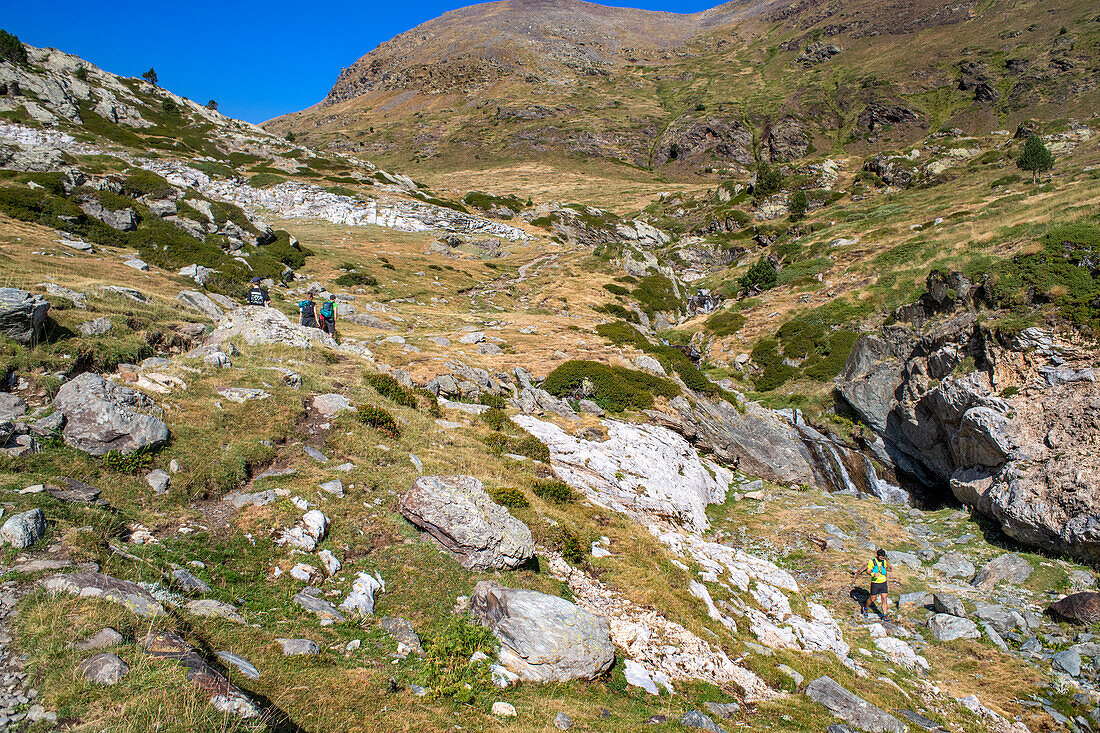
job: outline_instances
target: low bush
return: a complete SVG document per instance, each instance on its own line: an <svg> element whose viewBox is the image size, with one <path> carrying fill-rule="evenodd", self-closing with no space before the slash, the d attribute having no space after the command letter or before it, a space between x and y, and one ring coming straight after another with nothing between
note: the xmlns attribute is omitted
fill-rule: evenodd
<svg viewBox="0 0 1100 733"><path fill-rule="evenodd" d="M334 281L335 284L342 287L355 287L359 286L374 287L378 287L378 282L376 278L368 274L357 272L348 272L337 277Z"/></svg>
<svg viewBox="0 0 1100 733"><path fill-rule="evenodd" d="M359 408L358 419L366 425L383 433L394 439L399 438L401 433L400 429L397 423L390 413L381 408L370 406L364 406Z"/></svg>
<svg viewBox="0 0 1100 733"><path fill-rule="evenodd" d="M261 172L255 174L248 179L248 185L254 188L269 188L284 183L287 179L283 176L273 173L265 172Z"/></svg>
<svg viewBox="0 0 1100 733"><path fill-rule="evenodd" d="M152 199L163 199L171 195L175 191L174 187L158 174L143 169L134 171L124 179L121 192L125 196L135 198L146 196Z"/></svg>
<svg viewBox="0 0 1100 733"><path fill-rule="evenodd" d="M509 447L509 452L519 455L525 456L533 460L545 462L549 462L550 458L550 452L548 447L537 438L531 435L527 435L520 438L511 440Z"/></svg>
<svg viewBox="0 0 1100 733"><path fill-rule="evenodd" d="M103 456L102 461L104 468L114 472L130 475L136 475L147 472L151 469L154 457L154 451L146 448L142 448L129 453L124 453L114 450L110 451Z"/></svg>
<svg viewBox="0 0 1100 733"><path fill-rule="evenodd" d="M671 399L681 392L674 382L647 373L593 361L571 360L557 367L543 383L543 389L558 397L589 397L604 409L613 412L621 412L627 409L644 409L652 406L656 395Z"/></svg>
<svg viewBox="0 0 1100 733"><path fill-rule="evenodd" d="M533 488L533 493L538 497L546 501L557 504L563 504L575 502L578 496L570 486L560 481L553 479L540 479L535 481Z"/></svg>
<svg viewBox="0 0 1100 733"><path fill-rule="evenodd" d="M493 501L502 506L509 508L525 508L531 506L525 495L517 489L509 487L497 487L488 490L488 492Z"/></svg>
<svg viewBox="0 0 1100 733"><path fill-rule="evenodd" d="M612 283L603 284L603 288L612 294L624 296L630 293L629 289L620 285Z"/></svg>
<svg viewBox="0 0 1100 733"><path fill-rule="evenodd" d="M503 430L508 423L507 415L504 411L498 408L491 408L480 415L478 419L493 430Z"/></svg>
<svg viewBox="0 0 1100 733"><path fill-rule="evenodd" d="M767 258L762 256L758 261L751 266L747 272L738 279L738 284L743 291L759 292L770 289L776 285L778 280L778 273L774 266Z"/></svg>
<svg viewBox="0 0 1100 733"><path fill-rule="evenodd" d="M761 370L754 380L755 388L761 392L774 390L798 374L798 370L783 363L783 359L778 351L778 342L774 339L761 339L754 347L751 353L752 362Z"/></svg>
<svg viewBox="0 0 1100 733"><path fill-rule="evenodd" d="M547 540L566 560L574 565L580 565L586 561L587 549L581 538L572 530L562 525L551 528L547 535Z"/></svg>
<svg viewBox="0 0 1100 733"><path fill-rule="evenodd" d="M613 303L609 303L593 307L593 311L628 321L637 323L639 319L638 315L632 311L620 305Z"/></svg>
<svg viewBox="0 0 1100 733"><path fill-rule="evenodd" d="M722 337L732 335L739 331L743 327L746 322L745 316L741 313L730 311L722 311L714 314L707 318L704 324L705 329L717 337Z"/></svg>
<svg viewBox="0 0 1100 733"><path fill-rule="evenodd" d="M382 396L403 407L416 408L420 402L414 391L398 382L396 378L388 374L380 373L371 373L364 376L364 381L373 388Z"/></svg>
<svg viewBox="0 0 1100 733"><path fill-rule="evenodd" d="M488 662L470 661L474 654L480 651L491 659L495 657L499 644L489 629L473 623L465 615L451 618L443 628L425 640L422 664L416 675L416 680L433 697L449 697L461 704L470 704L494 689Z"/></svg>

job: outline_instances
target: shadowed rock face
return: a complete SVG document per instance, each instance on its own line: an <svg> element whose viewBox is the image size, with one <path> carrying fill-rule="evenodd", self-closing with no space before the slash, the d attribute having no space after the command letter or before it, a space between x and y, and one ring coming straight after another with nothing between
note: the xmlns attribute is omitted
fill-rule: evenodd
<svg viewBox="0 0 1100 733"><path fill-rule="evenodd" d="M504 508L492 501L479 480L469 476L425 476L416 480L411 489L402 497L399 508L401 514L436 540L467 569L480 570L514 568L533 558L534 546L530 530Z"/></svg>
<svg viewBox="0 0 1100 733"><path fill-rule="evenodd" d="M9 288L0 288L0 334L27 346L33 345L44 336L50 304L40 297L25 291Z"/></svg>
<svg viewBox="0 0 1100 733"><path fill-rule="evenodd" d="M561 598L533 591L510 589L489 581L481 581L470 599L471 613L501 641L500 660L504 666L525 680L536 682L562 682L574 679L593 679L608 669L613 661L615 648L610 639L608 620L590 613Z"/></svg>
<svg viewBox="0 0 1100 733"><path fill-rule="evenodd" d="M1100 622L1100 593L1088 591L1072 594L1052 604L1049 609L1052 616L1075 624L1090 625Z"/></svg>

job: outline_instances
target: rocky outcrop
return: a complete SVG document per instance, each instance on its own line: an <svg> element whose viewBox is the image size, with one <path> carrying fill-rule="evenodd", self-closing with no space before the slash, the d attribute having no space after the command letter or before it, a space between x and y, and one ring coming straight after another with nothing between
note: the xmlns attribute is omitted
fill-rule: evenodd
<svg viewBox="0 0 1100 733"><path fill-rule="evenodd" d="M788 115L775 122L767 131L764 137L763 156L771 162L787 162L805 156L809 147L810 140L801 121L795 117Z"/></svg>
<svg viewBox="0 0 1100 733"><path fill-rule="evenodd" d="M712 159L721 162L732 162L748 167L754 164L753 133L742 121L725 118L709 118L705 120L683 118L670 125L662 135L655 149L652 164L656 167L675 162L686 162L696 164Z"/></svg>
<svg viewBox="0 0 1100 733"><path fill-rule="evenodd" d="M903 723L893 716L842 687L831 678L824 676L816 679L807 686L805 693L808 697L826 707L832 714L858 729L872 733L904 733L907 729Z"/></svg>
<svg viewBox="0 0 1100 733"><path fill-rule="evenodd" d="M961 277L932 273L926 297L894 314L901 321L885 326L879 334L866 334L859 339L835 385L846 403L883 439L885 457L901 472L936 491L949 487L959 500L998 521L1004 532L1020 542L1087 560L1100 558L1100 491L1096 490L1100 460L1091 446L1100 427L1100 386L1093 380L1091 354L1040 329L1027 329L1018 335L1004 336L979 323L975 309L983 290Z"/></svg>
<svg viewBox="0 0 1100 733"><path fill-rule="evenodd" d="M1054 618L1076 624L1090 626L1100 622L1100 593L1088 591L1071 594L1051 604L1048 611Z"/></svg>
<svg viewBox="0 0 1100 733"><path fill-rule="evenodd" d="M39 296L22 290L4 287L0 289L0 335L8 337L25 346L33 346L44 337L50 303Z"/></svg>
<svg viewBox="0 0 1100 733"><path fill-rule="evenodd" d="M503 507L493 502L478 479L468 476L423 476L416 480L410 490L400 499L399 510L402 515L433 538L468 570L510 569L517 567L533 557L534 547L530 530Z"/></svg>
<svg viewBox="0 0 1100 733"><path fill-rule="evenodd" d="M188 680L197 688L208 697L210 704L218 711L247 719L259 717L263 712L244 692L206 662L200 653L176 633L165 631L154 631L147 634L141 641L141 646L150 657L175 661L184 668Z"/></svg>
<svg viewBox="0 0 1100 733"><path fill-rule="evenodd" d="M795 63L807 69L824 62L836 55L841 53L842 49L833 44L829 44L819 41L815 41L807 46L799 56L795 59Z"/></svg>
<svg viewBox="0 0 1100 733"><path fill-rule="evenodd" d="M864 108L857 117L857 129L866 133L875 133L880 132L882 128L922 123L922 118L919 113L901 105L872 104Z"/></svg>
<svg viewBox="0 0 1100 733"><path fill-rule="evenodd" d="M535 682L563 682L575 679L593 680L607 670L614 660L615 648L610 639L608 620L590 613L561 598L533 591L507 588L492 581L480 581L470 599L470 612L502 642L499 654L501 664L524 680Z"/></svg>
<svg viewBox="0 0 1100 733"><path fill-rule="evenodd" d="M91 372L85 372L63 385L54 400L54 406L66 417L62 435L67 444L92 455L103 455L112 451L130 453L142 448L155 448L165 443L169 437L169 430L161 420L148 413L158 410L153 401L132 389L112 383Z"/></svg>

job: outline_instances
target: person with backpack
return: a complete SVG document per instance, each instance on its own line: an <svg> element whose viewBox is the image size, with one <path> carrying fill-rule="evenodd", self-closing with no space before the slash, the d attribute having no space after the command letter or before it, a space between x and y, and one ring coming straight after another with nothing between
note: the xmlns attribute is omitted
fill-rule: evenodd
<svg viewBox="0 0 1100 733"><path fill-rule="evenodd" d="M863 574L867 574L871 579L870 592L862 607L862 614L865 619L868 615L868 605L878 599L880 614L883 621L889 621L888 598L888 573L893 569L887 558L886 551L880 548L876 552L875 558L869 561L866 566L853 575L853 579Z"/></svg>
<svg viewBox="0 0 1100 733"><path fill-rule="evenodd" d="M336 334L335 324L336 320L336 296L330 294L328 300L322 303L319 310L320 318L320 328L331 335L335 340Z"/></svg>
<svg viewBox="0 0 1100 733"><path fill-rule="evenodd" d="M318 311L313 292L308 292L306 300L300 301L298 305L300 312L300 325L307 327L319 328L318 315Z"/></svg>
<svg viewBox="0 0 1100 733"><path fill-rule="evenodd" d="M245 300L247 305L267 307L270 307L270 298L267 289L262 287L260 277L252 277L252 285L247 294Z"/></svg>

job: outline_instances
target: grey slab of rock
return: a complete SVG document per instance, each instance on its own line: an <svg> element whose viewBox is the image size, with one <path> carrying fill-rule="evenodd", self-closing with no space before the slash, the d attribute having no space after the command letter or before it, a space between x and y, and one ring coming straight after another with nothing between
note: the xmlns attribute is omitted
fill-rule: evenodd
<svg viewBox="0 0 1100 733"><path fill-rule="evenodd" d="M947 614L966 619L967 615L963 602L957 596L946 593L937 593L933 595L933 607L936 613Z"/></svg>
<svg viewBox="0 0 1100 733"><path fill-rule="evenodd" d="M57 500L69 503L80 503L98 506L106 506L107 502L100 497L101 490L82 482L68 477L63 477L65 487L47 486L48 493Z"/></svg>
<svg viewBox="0 0 1100 733"><path fill-rule="evenodd" d="M331 418L345 411L356 411L356 409L347 398L342 395L333 393L314 395L311 402L313 411L325 418Z"/></svg>
<svg viewBox="0 0 1100 733"><path fill-rule="evenodd" d="M917 570L922 568L923 564L922 560L916 555L911 553L899 551L889 550L887 556L890 562L895 564L900 563L904 564L912 569Z"/></svg>
<svg viewBox="0 0 1100 733"><path fill-rule="evenodd" d="M271 394L264 390L256 388L226 387L218 387L215 392L220 396L226 399L239 404L254 400L262 400L270 398Z"/></svg>
<svg viewBox="0 0 1100 733"><path fill-rule="evenodd" d="M480 581L470 599L470 612L500 640L499 660L502 665L525 680L535 682L568 681L574 679L594 679L609 668L614 659L614 646L611 641L608 620L588 612L561 598L533 591L506 588L492 581Z"/></svg>
<svg viewBox="0 0 1100 733"><path fill-rule="evenodd" d="M989 624L983 621L982 626L982 630L986 637L996 646L1000 649L1005 652L1009 651L1008 647L1004 640L998 632Z"/></svg>
<svg viewBox="0 0 1100 733"><path fill-rule="evenodd" d="M900 709L893 711L907 721L922 729L932 731L940 731L944 729L936 722L924 716L909 710Z"/></svg>
<svg viewBox="0 0 1100 733"><path fill-rule="evenodd" d="M149 271L149 264L140 259L134 258L132 259L125 260L123 264L136 270L141 271Z"/></svg>
<svg viewBox="0 0 1100 733"><path fill-rule="evenodd" d="M899 596L899 607L916 606L930 606L933 602L933 595L925 591L918 591L916 592L904 593Z"/></svg>
<svg viewBox="0 0 1100 733"><path fill-rule="evenodd" d="M39 283L38 286L44 288L47 294L68 300L77 308L82 309L86 309L86 296L82 293L60 286L55 283L46 282L44 283Z"/></svg>
<svg viewBox="0 0 1100 733"><path fill-rule="evenodd" d="M269 469L264 471L255 477L255 481L258 481L262 479L275 478L297 475L297 470L293 468L283 468L281 469Z"/></svg>
<svg viewBox="0 0 1100 733"><path fill-rule="evenodd" d="M424 654L420 639L410 623L406 619L399 617L383 617L380 621L380 625L397 641L410 649L410 653Z"/></svg>
<svg viewBox="0 0 1100 733"><path fill-rule="evenodd" d="M220 320L224 315L223 309L209 297L205 294L198 291L190 290L184 290L178 294L177 299L181 304L198 312L216 322Z"/></svg>
<svg viewBox="0 0 1100 733"><path fill-rule="evenodd" d="M533 557L534 543L528 527L491 499L478 479L468 476L421 476L402 498L399 505L400 513L436 540L468 570L512 569Z"/></svg>
<svg viewBox="0 0 1100 733"><path fill-rule="evenodd" d="M690 710L680 720L682 726L706 731L709 733L725 733L725 730L716 725L710 717L697 710Z"/></svg>
<svg viewBox="0 0 1100 733"><path fill-rule="evenodd" d="M1016 627L1017 623L1011 611L1003 606L979 601L975 605L974 617L989 624L1001 634L1007 633Z"/></svg>
<svg viewBox="0 0 1100 733"><path fill-rule="evenodd" d="M185 569L177 566L172 568L170 575L171 583L187 593L206 594L213 592L209 585Z"/></svg>
<svg viewBox="0 0 1100 733"><path fill-rule="evenodd" d="M563 712L558 712L552 720L552 724L559 730L568 730L572 725L572 721L570 717Z"/></svg>
<svg viewBox="0 0 1100 733"><path fill-rule="evenodd" d="M103 335L109 332L113 326L113 322L108 318L102 317L92 320L86 321L78 325L77 329L83 336L92 336Z"/></svg>
<svg viewBox="0 0 1100 733"><path fill-rule="evenodd" d="M975 567L963 553L954 552L950 552L943 555L934 565L933 569L941 573L948 578L972 578L975 572Z"/></svg>
<svg viewBox="0 0 1100 733"><path fill-rule="evenodd" d="M233 667L243 675L250 679L259 679L261 675L258 669L250 662L237 654L227 651L217 651L216 654L218 658L222 663Z"/></svg>
<svg viewBox="0 0 1100 733"><path fill-rule="evenodd" d="M6 336L25 346L33 346L44 336L50 306L49 302L37 295L18 289L3 287L0 291L0 335Z"/></svg>
<svg viewBox="0 0 1100 733"><path fill-rule="evenodd" d="M129 672L129 668L123 660L114 654L106 653L96 655L84 660L77 666L82 677L92 683L109 686L117 683Z"/></svg>
<svg viewBox="0 0 1100 733"><path fill-rule="evenodd" d="M84 651L99 649L124 643L124 637L111 627L106 627L84 641L74 643L74 648Z"/></svg>
<svg viewBox="0 0 1100 733"><path fill-rule="evenodd" d="M321 491L337 496L344 496L344 484L339 478L335 478L330 481L327 481L320 485Z"/></svg>
<svg viewBox="0 0 1100 733"><path fill-rule="evenodd" d="M342 611L362 617L372 615L374 607L374 596L376 592L384 590L385 586L379 574L372 575L364 571L360 571L353 582L351 590L339 607Z"/></svg>
<svg viewBox="0 0 1100 733"><path fill-rule="evenodd" d="M119 295L139 303L145 303L149 302L148 296L138 290L122 286L110 285L101 287L102 291Z"/></svg>
<svg viewBox="0 0 1100 733"><path fill-rule="evenodd" d="M797 687L801 686L805 678L798 672L787 665L783 664L777 665L777 669L792 679Z"/></svg>
<svg viewBox="0 0 1100 733"><path fill-rule="evenodd" d="M1051 659L1052 666L1056 669L1060 670L1071 676L1076 677L1080 675L1082 659L1080 653L1075 649L1071 648L1066 650L1060 651L1054 654Z"/></svg>
<svg viewBox="0 0 1100 733"><path fill-rule="evenodd" d="M729 703L705 702L704 707L710 715L714 716L720 719L727 720L732 718L740 712L739 704L731 702Z"/></svg>
<svg viewBox="0 0 1100 733"><path fill-rule="evenodd" d="M972 581L972 585L983 588L991 588L1001 581L1016 584L1024 583L1032 573L1032 567L1026 560L1012 553L1007 553L1001 555L985 564L976 574Z"/></svg>
<svg viewBox="0 0 1100 733"><path fill-rule="evenodd" d="M329 459L320 451L313 447L307 445L303 447L303 451L311 458L319 463L327 463Z"/></svg>
<svg viewBox="0 0 1100 733"><path fill-rule="evenodd" d="M0 393L0 423L5 422L12 422L25 415L27 411L27 404L20 396L10 393Z"/></svg>
<svg viewBox="0 0 1100 733"><path fill-rule="evenodd" d="M73 574L52 576L42 580L42 585L47 591L55 593L64 592L83 597L99 598L120 604L139 616L148 617L156 617L165 614L164 609L158 601L144 589L132 582L125 581L95 572L86 572Z"/></svg>
<svg viewBox="0 0 1100 733"><path fill-rule="evenodd" d="M345 621L345 616L338 611L333 605L312 593L306 592L312 590L316 593L316 589L307 588L295 595L292 600L294 604L313 614L323 620L327 620L337 622Z"/></svg>
<svg viewBox="0 0 1100 733"><path fill-rule="evenodd" d="M190 601L185 604L186 609L196 615L213 618L221 618L239 624L246 624L246 620L240 614L234 606L212 599L200 599Z"/></svg>
<svg viewBox="0 0 1100 733"><path fill-rule="evenodd" d="M168 427L159 419L147 413L154 411L157 407L149 398L127 387L108 382L100 376L91 372L85 372L62 385L54 400L54 405L65 417L63 436L66 444L93 455L103 455L111 451L130 453L141 448L155 448L166 442L169 436Z"/></svg>
<svg viewBox="0 0 1100 733"><path fill-rule="evenodd" d="M834 715L854 727L869 733L905 733L906 727L901 721L874 705L859 697L842 687L828 676L822 676L811 682L806 689L806 695L824 706Z"/></svg>
<svg viewBox="0 0 1100 733"><path fill-rule="evenodd" d="M43 536L46 530L45 515L40 507L11 516L0 528L0 542L17 549L24 549L31 546Z"/></svg>
<svg viewBox="0 0 1100 733"><path fill-rule="evenodd" d="M970 638L975 639L980 638L980 632L974 622L966 618L961 618L947 613L936 613L928 623L933 637L938 641L945 642L963 638Z"/></svg>
<svg viewBox="0 0 1100 733"><path fill-rule="evenodd" d="M1049 608L1051 615L1057 618L1074 624L1091 625L1100 622L1100 593L1085 591L1071 594L1051 604Z"/></svg>
<svg viewBox="0 0 1100 733"><path fill-rule="evenodd" d="M232 714L246 719L259 717L263 711L251 701L245 693L230 682L219 672L208 664L198 652L174 632L151 632L142 640L141 645L148 655L155 658L174 660L185 669L187 679L197 688L209 697L210 704L220 712Z"/></svg>
<svg viewBox="0 0 1100 733"><path fill-rule="evenodd" d="M145 476L146 481L152 490L157 494L162 495L167 493L171 480L170 474L160 469L156 469Z"/></svg>
<svg viewBox="0 0 1100 733"><path fill-rule="evenodd" d="M474 331L463 336L458 340L464 344L479 344L485 340L485 334L480 331Z"/></svg>
<svg viewBox="0 0 1100 733"><path fill-rule="evenodd" d="M248 506L264 506L275 501L277 497L273 489L259 492L247 493L232 492L225 495L224 499L238 509Z"/></svg>
<svg viewBox="0 0 1100 733"><path fill-rule="evenodd" d="M285 656L308 655L319 655L319 647L317 643L309 639L293 639L277 638L276 640L280 645Z"/></svg>

